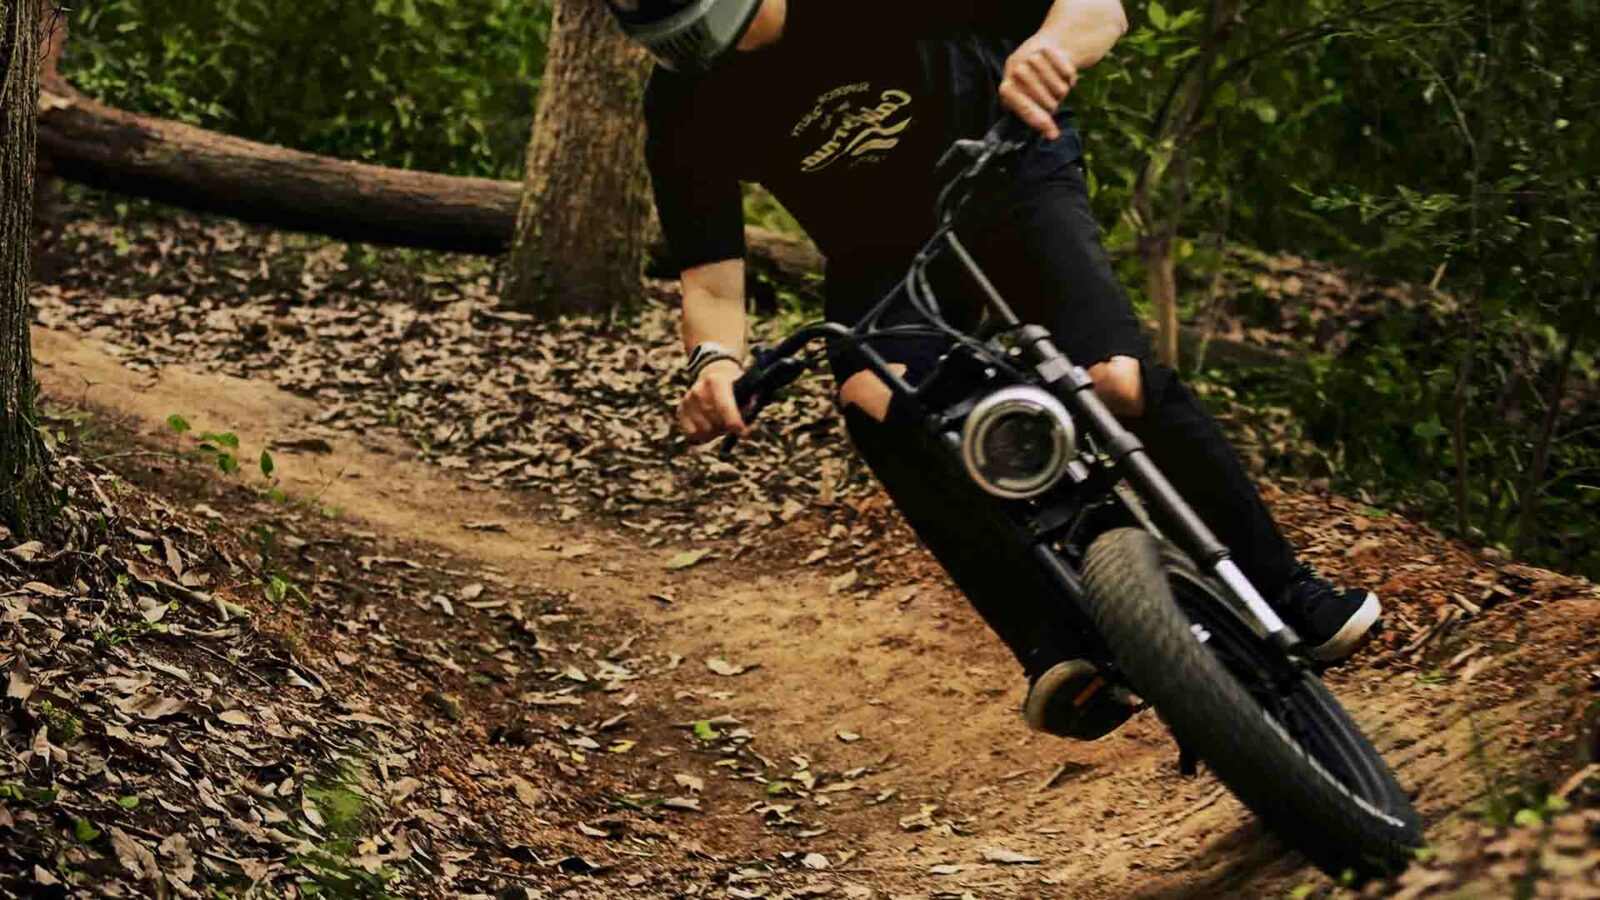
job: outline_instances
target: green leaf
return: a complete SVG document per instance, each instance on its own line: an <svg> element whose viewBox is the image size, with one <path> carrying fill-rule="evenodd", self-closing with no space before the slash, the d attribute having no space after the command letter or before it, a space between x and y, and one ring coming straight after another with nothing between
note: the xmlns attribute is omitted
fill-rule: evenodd
<svg viewBox="0 0 1600 900"><path fill-rule="evenodd" d="M238 458L232 454L228 453L219 453L217 459L219 469L226 474L231 475L235 474L240 471L240 464Z"/></svg>
<svg viewBox="0 0 1600 900"><path fill-rule="evenodd" d="M666 569L675 571L686 569L697 564L709 554L709 549L697 549L678 554L670 559L666 564Z"/></svg>
<svg viewBox="0 0 1600 900"><path fill-rule="evenodd" d="M240 446L240 440L234 432L204 432L199 437L200 441L237 450Z"/></svg>
<svg viewBox="0 0 1600 900"><path fill-rule="evenodd" d="M260 456L260 460L259 464L263 477L270 477L275 469L275 464L272 456L267 450L263 450Z"/></svg>
<svg viewBox="0 0 1600 900"><path fill-rule="evenodd" d="M138 807L140 803L140 798L136 795L131 795L118 798L117 802L119 806L126 810L132 810Z"/></svg>
<svg viewBox="0 0 1600 900"><path fill-rule="evenodd" d="M1171 25L1171 17L1163 5L1157 0L1151 0L1148 9L1148 13L1151 24L1160 31L1168 31Z"/></svg>
<svg viewBox="0 0 1600 900"><path fill-rule="evenodd" d="M1413 426L1413 433L1418 437L1426 441L1433 441L1449 433L1442 424L1439 417L1436 413L1428 421L1420 422Z"/></svg>
<svg viewBox="0 0 1600 900"><path fill-rule="evenodd" d="M75 835L79 842L87 844L92 842L98 838L102 832L93 826L87 818L80 817L75 821L74 831Z"/></svg>
<svg viewBox="0 0 1600 900"><path fill-rule="evenodd" d="M703 741L710 741L720 737L720 733L716 729L709 720L702 720L695 722L693 728L694 736Z"/></svg>
<svg viewBox="0 0 1600 900"><path fill-rule="evenodd" d="M191 426L185 417L179 414L172 414L167 418L166 423L168 427L174 434L181 435L191 431Z"/></svg>
<svg viewBox="0 0 1600 900"><path fill-rule="evenodd" d="M1518 827L1530 828L1543 826L1544 821L1543 817L1539 811L1531 808L1525 808L1518 811L1513 818L1513 824Z"/></svg>

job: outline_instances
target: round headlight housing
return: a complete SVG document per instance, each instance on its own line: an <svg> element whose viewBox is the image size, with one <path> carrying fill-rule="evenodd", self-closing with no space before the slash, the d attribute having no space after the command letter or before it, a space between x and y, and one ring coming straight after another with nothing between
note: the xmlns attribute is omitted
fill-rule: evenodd
<svg viewBox="0 0 1600 900"><path fill-rule="evenodd" d="M969 475L986 491L1001 498L1018 500L1036 497L1052 489L1066 473L1078 447L1075 422L1062 403L1050 393L1034 386L1014 386L994 392L980 401L967 418L962 435L962 458Z"/></svg>

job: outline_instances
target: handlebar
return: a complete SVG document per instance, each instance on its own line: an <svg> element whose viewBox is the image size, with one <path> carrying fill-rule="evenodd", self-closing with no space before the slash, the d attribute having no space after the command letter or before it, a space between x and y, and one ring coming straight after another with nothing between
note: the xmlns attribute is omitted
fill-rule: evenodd
<svg viewBox="0 0 1600 900"><path fill-rule="evenodd" d="M822 322L800 329L774 348L755 347L753 364L734 385L735 402L747 426L751 424L779 393L811 368L813 360L799 360L794 357L810 343L818 338L849 339L857 337L855 330L838 323ZM995 158L1008 155L1026 147L1038 137L1032 126L1013 114L1005 113L981 140L960 140L953 144L939 164L940 170L952 159L966 157L969 161L967 175L972 176L986 168ZM722 444L719 455L727 457L738 443L737 435L727 435Z"/></svg>
<svg viewBox="0 0 1600 900"><path fill-rule="evenodd" d="M814 360L794 358L809 344L818 339L844 339L854 336L853 330L839 323L819 322L796 331L774 348L753 347L753 364L733 385L736 404L746 424L751 424L782 390L797 380L813 366ZM726 458L739 441L737 435L727 435L719 452Z"/></svg>

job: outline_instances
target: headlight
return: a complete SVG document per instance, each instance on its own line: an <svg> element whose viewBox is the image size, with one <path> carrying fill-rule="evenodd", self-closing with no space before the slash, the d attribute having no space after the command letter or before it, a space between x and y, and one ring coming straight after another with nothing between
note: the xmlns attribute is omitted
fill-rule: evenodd
<svg viewBox="0 0 1600 900"><path fill-rule="evenodd" d="M1063 477L1076 453L1077 439L1075 423L1063 404L1048 392L1033 386L1015 386L998 391L981 400L968 417L962 435L962 457L969 474L987 492L1006 499L1029 499L1048 491Z"/></svg>

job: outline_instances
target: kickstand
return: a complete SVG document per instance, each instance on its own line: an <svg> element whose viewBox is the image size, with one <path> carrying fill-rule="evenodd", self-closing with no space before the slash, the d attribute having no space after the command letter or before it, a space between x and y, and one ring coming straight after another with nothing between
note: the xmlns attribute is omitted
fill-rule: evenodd
<svg viewBox="0 0 1600 900"><path fill-rule="evenodd" d="M1180 743L1179 748L1179 759L1178 764L1180 776L1190 778L1198 777L1199 758L1191 750Z"/></svg>

